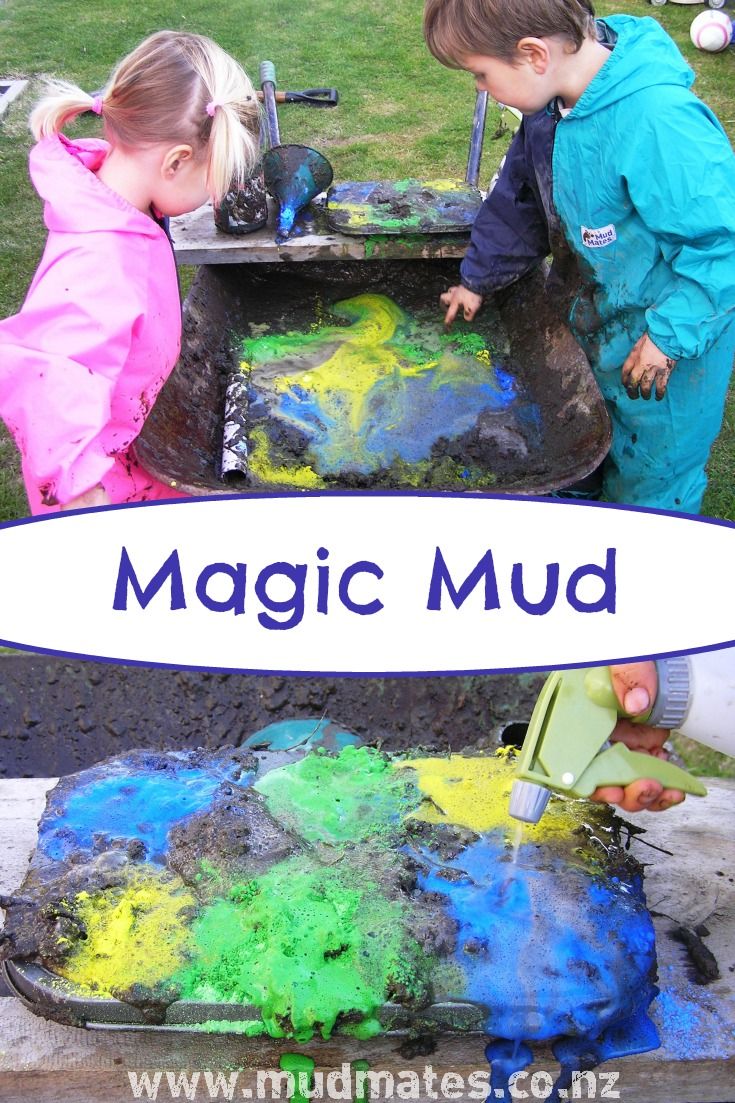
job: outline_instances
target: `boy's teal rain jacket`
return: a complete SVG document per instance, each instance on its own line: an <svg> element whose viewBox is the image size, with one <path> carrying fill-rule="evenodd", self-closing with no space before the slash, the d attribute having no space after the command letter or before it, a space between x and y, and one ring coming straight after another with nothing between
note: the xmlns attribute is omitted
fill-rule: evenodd
<svg viewBox="0 0 735 1103"><path fill-rule="evenodd" d="M525 119L510 148L498 182L481 209L461 271L462 284L479 293L497 290L518 278L551 252L558 256L571 246L584 285L570 311L570 325L588 356L613 419L613 444L604 469L604 496L610 500L697 513L706 483L704 467L720 427L735 345L735 156L717 118L690 90L694 76L671 39L654 19L614 16L598 23L598 37L613 52L569 114L562 116L556 104ZM621 367L638 338L644 333L677 364L662 402L629 398L621 383Z"/></svg>

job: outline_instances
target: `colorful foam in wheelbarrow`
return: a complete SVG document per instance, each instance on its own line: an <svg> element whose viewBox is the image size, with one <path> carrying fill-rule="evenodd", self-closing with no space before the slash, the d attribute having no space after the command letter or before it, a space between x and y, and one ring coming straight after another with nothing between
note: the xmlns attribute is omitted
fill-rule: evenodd
<svg viewBox="0 0 735 1103"><path fill-rule="evenodd" d="M541 271L486 304L472 323L460 319L445 333L439 297L457 278L456 262L440 260L341 260L201 266L187 298L181 360L164 388L134 445L139 461L153 475L187 494L261 493L264 489L305 491L409 488L523 494L546 493L582 479L597 468L610 446L610 419L587 361L558 316L558 297L547 293ZM406 242L406 257L416 256L420 246Z"/></svg>
<svg viewBox="0 0 735 1103"><path fill-rule="evenodd" d="M237 393L242 397L229 412L225 427L227 449L234 451L232 423L244 429L241 470L264 484L312 489L326 488L340 478L399 486L424 486L436 477L475 489L493 487L497 479L486 458L500 447L524 454L539 450L544 433L540 406L528 398L511 365L486 334L475 331L445 333L436 306L422 316L405 310L385 294L363 294L332 304L327 317L306 330L261 334L245 339Z"/></svg>

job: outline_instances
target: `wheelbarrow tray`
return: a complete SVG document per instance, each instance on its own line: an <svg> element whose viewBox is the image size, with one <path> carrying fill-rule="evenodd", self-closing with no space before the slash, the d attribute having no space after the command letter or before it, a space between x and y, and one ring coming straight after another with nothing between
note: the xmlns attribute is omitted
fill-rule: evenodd
<svg viewBox="0 0 735 1103"><path fill-rule="evenodd" d="M307 330L317 302L327 311L332 303L365 294L386 296L397 303L441 319L438 294L457 279L456 261L414 260L403 261L341 261L201 266L184 305L184 332L181 359L165 385L134 447L138 460L154 477L190 495L214 495L294 487L270 478L266 485L252 470L235 484L222 479L221 467L226 389L243 358L243 338L274 328L282 333L300 327ZM518 446L516 429L494 413L490 428L479 418L474 432L450 441L439 439L421 478L409 485L454 491L478 488L523 495L544 494L581 480L598 466L610 448L611 428L605 405L586 358L546 294L542 273L537 272L491 302L489 311L500 323L507 361L518 375L519 385L539 420L537 439ZM328 478L329 489L395 489L407 483L392 482L390 470L379 478L361 478L349 469ZM464 465L488 476L469 482L460 477ZM451 332L468 328L468 323L458 322ZM471 327L482 327L481 314ZM257 391L257 372L250 380Z"/></svg>

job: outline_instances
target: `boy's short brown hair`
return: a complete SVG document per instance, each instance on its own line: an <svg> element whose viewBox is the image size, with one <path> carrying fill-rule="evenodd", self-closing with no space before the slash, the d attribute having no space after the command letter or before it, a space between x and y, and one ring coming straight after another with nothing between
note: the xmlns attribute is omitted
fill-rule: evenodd
<svg viewBox="0 0 735 1103"><path fill-rule="evenodd" d="M506 61L515 61L517 44L524 37L548 37L561 34L566 35L577 51L593 31L595 13L590 0L426 0L424 11L424 36L429 50L443 64L451 68L463 68L459 61L464 54L480 54Z"/></svg>

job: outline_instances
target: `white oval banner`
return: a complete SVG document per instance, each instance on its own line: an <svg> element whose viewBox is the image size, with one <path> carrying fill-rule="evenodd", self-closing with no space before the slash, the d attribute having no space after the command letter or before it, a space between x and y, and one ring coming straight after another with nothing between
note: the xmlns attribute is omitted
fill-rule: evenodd
<svg viewBox="0 0 735 1103"><path fill-rule="evenodd" d="M444 673L544 669L704 648L730 643L735 636L735 526L692 517L573 502L483 496L355 493L264 496L189 500L58 515L0 526L0 637L6 645L125 662L257 672L360 674Z"/></svg>

